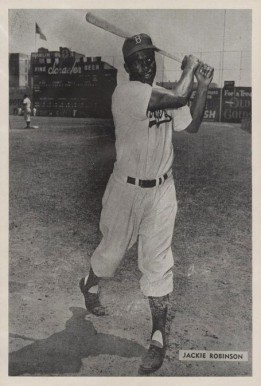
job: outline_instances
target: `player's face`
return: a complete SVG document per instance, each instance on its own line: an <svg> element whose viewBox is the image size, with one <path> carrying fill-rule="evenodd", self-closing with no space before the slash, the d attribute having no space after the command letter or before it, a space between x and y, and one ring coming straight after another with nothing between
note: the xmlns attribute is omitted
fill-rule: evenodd
<svg viewBox="0 0 261 386"><path fill-rule="evenodd" d="M125 68L127 72L128 72L130 76L130 80L134 81L138 81L152 85L156 74L156 66L155 55L154 51L150 49L145 49L147 50L142 50L135 53L128 57L125 64Z"/></svg>

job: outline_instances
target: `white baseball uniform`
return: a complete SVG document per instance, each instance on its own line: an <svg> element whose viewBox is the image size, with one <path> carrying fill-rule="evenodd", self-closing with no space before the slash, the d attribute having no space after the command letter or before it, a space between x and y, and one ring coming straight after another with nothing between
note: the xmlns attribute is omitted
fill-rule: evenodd
<svg viewBox="0 0 261 386"><path fill-rule="evenodd" d="M125 85L117 86L112 97L112 110L115 127L116 143L116 161L102 200L102 209L100 221L100 227L103 237L101 242L93 254L91 260L92 269L96 275L102 277L109 277L113 276L126 251L138 240L138 265L142 275L140 283L141 289L146 296L164 296L173 291L173 257L171 248L177 205L175 187L171 171L174 156L172 141L172 130L180 131L186 128L192 120L188 106L171 111L157 111L152 113L147 110L152 91L152 86L136 81L131 81ZM139 187L139 180L156 180L154 187ZM134 184L127 182L129 176Z"/></svg>
<svg viewBox="0 0 261 386"><path fill-rule="evenodd" d="M25 97L23 101L24 109L24 118L26 122L30 122L31 110L31 102L29 98L27 96L26 99Z"/></svg>

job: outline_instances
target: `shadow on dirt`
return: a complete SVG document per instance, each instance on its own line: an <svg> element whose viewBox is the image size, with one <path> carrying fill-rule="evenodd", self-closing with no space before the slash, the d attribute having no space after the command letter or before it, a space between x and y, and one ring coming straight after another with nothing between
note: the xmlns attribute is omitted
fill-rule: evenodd
<svg viewBox="0 0 261 386"><path fill-rule="evenodd" d="M82 365L82 359L91 356L96 356L103 354L116 355L122 357L141 357L145 351L144 347L137 343L108 334L98 333L91 322L84 319L87 311L79 307L71 307L70 310L73 314L71 318L66 322L65 329L58 333L53 334L48 339L37 340L33 343L17 351L10 353L9 358L9 376L16 376L26 374L55 375L79 372Z"/></svg>

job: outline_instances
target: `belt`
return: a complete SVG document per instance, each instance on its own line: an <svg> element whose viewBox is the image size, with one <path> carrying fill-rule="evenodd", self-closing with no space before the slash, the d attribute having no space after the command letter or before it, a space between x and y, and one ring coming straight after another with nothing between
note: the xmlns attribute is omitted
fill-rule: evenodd
<svg viewBox="0 0 261 386"><path fill-rule="evenodd" d="M143 188L151 188L161 184L168 178L168 174L167 173L163 175L163 176L156 179L150 180L143 180L127 176L127 183L133 184Z"/></svg>

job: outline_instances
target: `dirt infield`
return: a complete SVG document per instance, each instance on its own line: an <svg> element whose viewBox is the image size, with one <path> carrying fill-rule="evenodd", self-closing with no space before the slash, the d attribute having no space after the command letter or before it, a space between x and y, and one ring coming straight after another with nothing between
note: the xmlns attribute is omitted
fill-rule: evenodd
<svg viewBox="0 0 261 386"><path fill-rule="evenodd" d="M102 280L102 301L110 310L110 316L98 318L85 311L82 296L78 288L78 281L88 270L90 257L100 239L99 224L102 197L115 157L112 121L99 119L33 118L33 123L38 129L24 130L23 118L12 116L10 120L10 198L9 315L10 353L9 367L10 375L105 376L136 376L141 357L148 345L151 325L147 299L140 293L136 246L129 251L113 280ZM173 241L173 250L175 259L174 282L175 289L172 298L172 310L168 325L169 335L169 346L163 367L152 376L236 376L251 375L251 302L251 136L237 125L204 123L197 135L174 133L175 154L174 173L179 207ZM249 360L245 362L233 361L179 361L179 350L248 351Z"/></svg>

